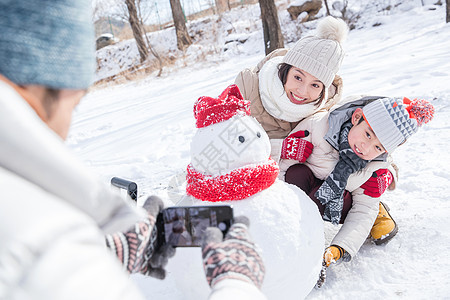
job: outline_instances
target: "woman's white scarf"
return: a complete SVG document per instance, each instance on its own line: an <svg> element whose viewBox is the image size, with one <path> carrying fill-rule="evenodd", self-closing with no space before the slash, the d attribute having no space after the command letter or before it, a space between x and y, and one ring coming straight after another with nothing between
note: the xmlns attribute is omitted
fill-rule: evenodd
<svg viewBox="0 0 450 300"><path fill-rule="evenodd" d="M313 103L303 104L295 104L290 101L278 76L278 65L282 62L283 56L277 56L267 61L259 72L259 90L262 103L267 112L272 116L279 119L290 122L297 122L311 115L315 112L320 109L322 105L318 106Z"/></svg>

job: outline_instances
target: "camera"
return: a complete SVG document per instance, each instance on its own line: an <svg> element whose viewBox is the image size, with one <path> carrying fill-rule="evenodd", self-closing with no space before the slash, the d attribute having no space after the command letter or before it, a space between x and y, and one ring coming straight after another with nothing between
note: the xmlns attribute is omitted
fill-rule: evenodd
<svg viewBox="0 0 450 300"><path fill-rule="evenodd" d="M225 236L230 227L233 223L233 210L231 206L225 205L216 205L214 206L176 206L167 208L161 211L158 215L156 224L158 231L158 239L159 244L169 244L175 247L197 247L201 246L202 238L207 227L216 227L220 229Z"/></svg>
<svg viewBox="0 0 450 300"><path fill-rule="evenodd" d="M111 180L111 185L116 187L120 189L123 189L127 191L127 196L131 199L135 201L137 201L137 193L138 195L137 188L137 184L134 182L121 178L117 177L113 177Z"/></svg>

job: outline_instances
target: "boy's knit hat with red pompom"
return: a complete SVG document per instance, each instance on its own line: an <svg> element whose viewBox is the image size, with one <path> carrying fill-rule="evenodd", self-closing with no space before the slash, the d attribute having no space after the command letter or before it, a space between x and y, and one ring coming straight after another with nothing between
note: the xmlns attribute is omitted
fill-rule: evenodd
<svg viewBox="0 0 450 300"><path fill-rule="evenodd" d="M230 85L216 98L209 97L205 96L198 99L194 106L194 116L196 119L196 128L202 128L217 123L222 122L229 119L235 115L246 115L250 116L250 101L244 100L237 85Z"/></svg>
<svg viewBox="0 0 450 300"><path fill-rule="evenodd" d="M425 123L429 122L433 118L434 112L434 106L427 101L415 99L411 101L407 98L383 98L370 103L363 108L364 117L367 122L376 135L387 152L390 153L407 140L413 133L417 132L418 128Z"/></svg>

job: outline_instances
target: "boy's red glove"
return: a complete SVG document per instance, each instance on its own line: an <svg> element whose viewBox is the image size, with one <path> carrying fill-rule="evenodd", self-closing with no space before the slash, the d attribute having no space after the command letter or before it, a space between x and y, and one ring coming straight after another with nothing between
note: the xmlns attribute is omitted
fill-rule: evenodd
<svg viewBox="0 0 450 300"><path fill-rule="evenodd" d="M387 169L380 169L375 172L373 172L372 176L360 187L364 190L364 194L372 197L377 198L381 196L387 188L393 181L393 176L391 172Z"/></svg>
<svg viewBox="0 0 450 300"><path fill-rule="evenodd" d="M293 133L284 139L282 146L281 155L281 159L292 159L304 163L311 154L314 147L312 143L302 139L301 138L308 136L309 132L307 130L303 131L298 131Z"/></svg>

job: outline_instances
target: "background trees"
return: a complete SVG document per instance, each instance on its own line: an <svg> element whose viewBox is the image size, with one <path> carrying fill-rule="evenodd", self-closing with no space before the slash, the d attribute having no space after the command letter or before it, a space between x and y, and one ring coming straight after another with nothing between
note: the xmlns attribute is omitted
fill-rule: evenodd
<svg viewBox="0 0 450 300"><path fill-rule="evenodd" d="M141 59L141 63L147 59L148 55L148 49L144 39L144 35L145 31L138 17L136 5L134 0L125 0L128 10L128 18L130 25L132 29L133 35L136 41L137 46Z"/></svg>
<svg viewBox="0 0 450 300"><path fill-rule="evenodd" d="M450 21L450 0L446 0L446 22L449 23Z"/></svg>
<svg viewBox="0 0 450 300"><path fill-rule="evenodd" d="M265 48L265 53L266 55L276 49L284 47L284 43L278 18L277 8L275 4L274 0L259 0L259 3L261 11L261 22L262 20Z"/></svg>
<svg viewBox="0 0 450 300"><path fill-rule="evenodd" d="M183 50L193 43L188 33L185 16L183 12L180 0L170 0L170 5L171 5L174 24L176 32L177 40L177 47L179 50Z"/></svg>

